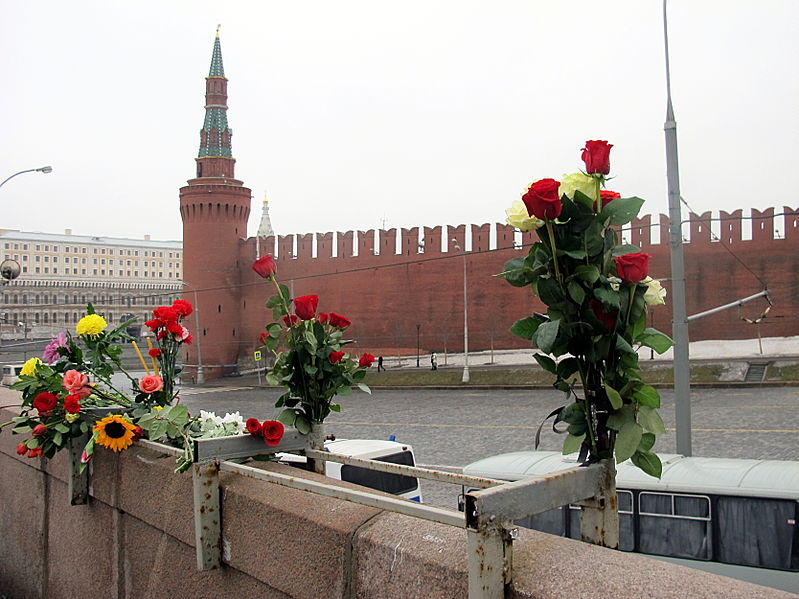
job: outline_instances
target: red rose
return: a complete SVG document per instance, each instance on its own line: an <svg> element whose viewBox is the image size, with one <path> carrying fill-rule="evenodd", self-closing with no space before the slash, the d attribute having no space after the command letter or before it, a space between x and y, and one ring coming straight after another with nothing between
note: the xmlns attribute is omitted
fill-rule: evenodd
<svg viewBox="0 0 799 599"><path fill-rule="evenodd" d="M605 206L613 200L621 197L621 194L617 192L608 190L600 190L601 205L604 210ZM594 206L596 212L596 203L595 201Z"/></svg>
<svg viewBox="0 0 799 599"><path fill-rule="evenodd" d="M528 214L542 220L550 219L555 219L561 214L562 208L562 204L558 192L560 184L558 181L549 178L540 180L532 184L526 193L522 196L522 200L527 208Z"/></svg>
<svg viewBox="0 0 799 599"><path fill-rule="evenodd" d="M303 320L310 320L315 316L318 304L318 295L306 295L294 299L295 312L298 317Z"/></svg>
<svg viewBox="0 0 799 599"><path fill-rule="evenodd" d="M16 449L16 453L21 456L25 455L28 451L28 449L25 443L19 443Z"/></svg>
<svg viewBox="0 0 799 599"><path fill-rule="evenodd" d="M342 359L345 354L345 352L341 351L332 351L329 356L329 361L334 364L339 363Z"/></svg>
<svg viewBox="0 0 799 599"><path fill-rule="evenodd" d="M27 455L28 458L34 458L39 457L42 455L43 451L42 447L36 447L38 448L30 449Z"/></svg>
<svg viewBox="0 0 799 599"><path fill-rule="evenodd" d="M359 367L364 367L366 368L371 367L375 359L373 355L368 353L364 353L359 360Z"/></svg>
<svg viewBox="0 0 799 599"><path fill-rule="evenodd" d="M331 312L328 317L328 321L331 326L338 328L345 328L351 325L351 321L345 317L342 316L335 313Z"/></svg>
<svg viewBox="0 0 799 599"><path fill-rule="evenodd" d="M587 304L597 318L607 329L612 330L614 329L617 321L618 311L614 310L610 312L606 312L602 303L595 299L591 299Z"/></svg>
<svg viewBox="0 0 799 599"><path fill-rule="evenodd" d="M37 424L32 430L32 435L35 436L40 436L46 433L47 429L45 425L41 424Z"/></svg>
<svg viewBox="0 0 799 599"><path fill-rule="evenodd" d="M271 255L266 255L252 263L252 269L260 276L264 278L270 278L275 274L276 270L274 261Z"/></svg>
<svg viewBox="0 0 799 599"><path fill-rule="evenodd" d="M269 338L269 334L265 332L264 332L260 334L259 339L259 343L262 345L266 345L266 342Z"/></svg>
<svg viewBox="0 0 799 599"><path fill-rule="evenodd" d="M328 323L329 319L329 314L325 313L319 313L317 316L317 320L321 323L323 324Z"/></svg>
<svg viewBox="0 0 799 599"><path fill-rule="evenodd" d="M58 404L58 396L49 392L41 392L34 398L33 407L36 408L40 415L45 416L49 414Z"/></svg>
<svg viewBox="0 0 799 599"><path fill-rule="evenodd" d="M137 425L134 429L133 433L133 437L132 439L134 442L140 439L144 436L144 429L141 427Z"/></svg>
<svg viewBox="0 0 799 599"><path fill-rule="evenodd" d="M301 320L294 314L290 314L292 315L283 315L282 319L286 327L290 327L295 324L299 322Z"/></svg>
<svg viewBox="0 0 799 599"><path fill-rule="evenodd" d="M177 321L179 316L178 312L174 307L168 306L163 306L153 309L153 317L166 323L172 323Z"/></svg>
<svg viewBox="0 0 799 599"><path fill-rule="evenodd" d="M262 428L262 435L267 446L274 446L278 445L284 433L284 425L278 421L264 421Z"/></svg>
<svg viewBox="0 0 799 599"><path fill-rule="evenodd" d="M616 265L617 275L624 283L637 283L644 279L648 274L648 265L651 255L641 252L622 255L613 259Z"/></svg>
<svg viewBox="0 0 799 599"><path fill-rule="evenodd" d="M251 435L258 436L262 435L262 426L260 422L257 418L250 418L246 420L245 425L246 429Z"/></svg>
<svg viewBox="0 0 799 599"><path fill-rule="evenodd" d="M75 414L80 412L80 402L81 396L77 394L70 394L65 397L64 402L64 410L71 414Z"/></svg>
<svg viewBox="0 0 799 599"><path fill-rule="evenodd" d="M179 316L184 317L190 315L193 311L193 307L191 303L185 300L179 299L173 302L172 308L176 311Z"/></svg>
<svg viewBox="0 0 799 599"><path fill-rule="evenodd" d="M609 153L613 146L605 141L593 140L595 141L586 141L585 146L582 150L582 159L586 166L586 174L602 174L607 175L610 171Z"/></svg>
<svg viewBox="0 0 799 599"><path fill-rule="evenodd" d="M162 352L159 348L152 348L148 350L148 354L152 357L156 357L154 358L160 357Z"/></svg>

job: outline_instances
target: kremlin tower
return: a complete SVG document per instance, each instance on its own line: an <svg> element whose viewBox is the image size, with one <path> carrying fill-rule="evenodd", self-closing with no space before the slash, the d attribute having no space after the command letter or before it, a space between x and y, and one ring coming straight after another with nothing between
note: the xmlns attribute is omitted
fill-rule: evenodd
<svg viewBox="0 0 799 599"><path fill-rule="evenodd" d="M183 223L183 262L184 298L195 305L195 313L190 316L186 325L194 336L194 344L187 346L185 375L202 383L204 378L216 378L235 369L241 337L241 310L239 292L241 266L237 259L240 241L247 236L247 223L250 211L251 191L235 178L231 144L232 131L227 122L227 80L224 75L219 32L217 28L209 73L206 78L205 117L200 136L200 145L196 163L196 177L187 181L188 185L180 188L180 210Z"/></svg>

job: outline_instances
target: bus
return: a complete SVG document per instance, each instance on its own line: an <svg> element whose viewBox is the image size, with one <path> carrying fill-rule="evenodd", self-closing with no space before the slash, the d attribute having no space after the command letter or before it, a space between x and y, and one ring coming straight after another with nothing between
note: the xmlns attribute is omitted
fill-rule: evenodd
<svg viewBox="0 0 799 599"><path fill-rule="evenodd" d="M418 502L422 502L422 494L418 478L404 475L382 472L356 466L342 464L335 462L326 462L326 475L332 478L356 484ZM349 457L361 458L408 466L416 466L415 457L411 446L391 440L347 439L325 440L325 451ZM286 453L280 453L276 456L283 463L302 468L306 466L307 461L305 457Z"/></svg>
<svg viewBox="0 0 799 599"><path fill-rule="evenodd" d="M799 513L799 462L770 460L688 457L672 454L662 454L663 472L660 480L647 475L628 461L617 465L617 484L619 519L619 550L647 554L655 558L795 593L799 592L799 535L796 524ZM552 451L522 451L493 456L468 464L463 470L464 474L510 481L548 474L577 466L576 458ZM568 505L520 520L516 524L552 534L579 539L579 506Z"/></svg>

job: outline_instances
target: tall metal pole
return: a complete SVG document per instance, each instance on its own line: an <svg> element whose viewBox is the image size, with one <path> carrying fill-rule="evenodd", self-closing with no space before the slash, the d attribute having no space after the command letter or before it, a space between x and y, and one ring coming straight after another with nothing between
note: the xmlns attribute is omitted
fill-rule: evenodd
<svg viewBox="0 0 799 599"><path fill-rule="evenodd" d="M416 326L417 335L416 336L416 367L419 368L420 366L420 330L421 324L417 323Z"/></svg>
<svg viewBox="0 0 799 599"><path fill-rule="evenodd" d="M467 272L466 253L464 248L463 255L463 293L464 315L464 366L462 378L462 383L467 383L470 381L469 366L468 333L468 307L467 284Z"/></svg>
<svg viewBox="0 0 799 599"><path fill-rule="evenodd" d="M52 172L52 166L44 166L37 168L33 169L29 169L23 170L13 174L4 180L0 184L0 188L7 182L11 179L21 174L32 172L41 172L46 174Z"/></svg>
<svg viewBox="0 0 799 599"><path fill-rule="evenodd" d="M663 0L663 15L667 93L667 105L666 120L664 125L667 165L670 247L673 316L672 333L674 344L674 381L676 428L676 452L686 456L692 456L689 344L687 314L685 292L685 279L680 199L679 173L676 126L671 97L667 16L667 1Z"/></svg>
<svg viewBox="0 0 799 599"><path fill-rule="evenodd" d="M203 364L201 350L201 332L199 312L200 312L199 307L198 296L196 288L193 290L195 302L194 308L195 322L197 341L197 359L198 363L197 368L197 385L203 385L205 381L204 376Z"/></svg>

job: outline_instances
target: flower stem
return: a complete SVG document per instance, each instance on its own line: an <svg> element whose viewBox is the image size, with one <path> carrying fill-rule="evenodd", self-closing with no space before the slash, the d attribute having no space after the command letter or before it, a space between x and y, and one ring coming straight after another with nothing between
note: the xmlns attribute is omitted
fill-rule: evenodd
<svg viewBox="0 0 799 599"><path fill-rule="evenodd" d="M562 284L561 274L559 270L556 244L554 230L551 220L547 220L546 224L550 239L550 243L552 252L553 263L555 275L557 281Z"/></svg>

